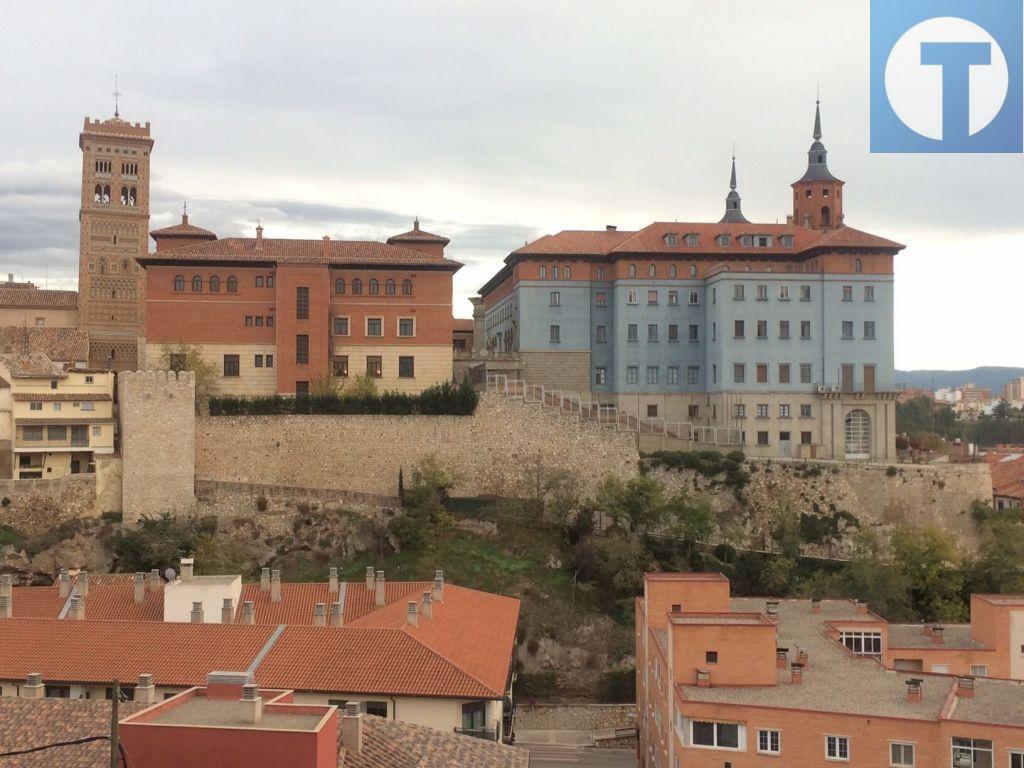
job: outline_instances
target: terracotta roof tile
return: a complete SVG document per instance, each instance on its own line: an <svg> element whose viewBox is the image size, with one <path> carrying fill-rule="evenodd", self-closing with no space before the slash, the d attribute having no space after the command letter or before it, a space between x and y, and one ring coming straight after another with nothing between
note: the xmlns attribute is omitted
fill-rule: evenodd
<svg viewBox="0 0 1024 768"><path fill-rule="evenodd" d="M346 597L344 611L344 620L347 625L371 613L379 610L375 603L375 592L366 589L365 582L350 582L346 590ZM424 591L431 588L432 584L428 582L410 582L388 581L385 586L385 606L399 602L404 609L406 598L413 599Z"/></svg>
<svg viewBox="0 0 1024 768"><path fill-rule="evenodd" d="M372 241L359 241L252 238L226 238L149 254L137 260L144 265L166 263L191 262L266 262L308 264L323 264L343 266L374 265L386 265L441 268L455 271L463 266L458 262L427 254L419 251Z"/></svg>
<svg viewBox="0 0 1024 768"><path fill-rule="evenodd" d="M26 349L31 353L42 353L53 361L71 363L88 360L89 335L87 331L75 328L55 327L34 327L6 326L0 328L0 354L22 354Z"/></svg>
<svg viewBox="0 0 1024 768"><path fill-rule="evenodd" d="M513 251L512 255L606 255L619 245L633 236L636 232L615 230L595 231L564 230L556 235L546 235Z"/></svg>
<svg viewBox="0 0 1024 768"><path fill-rule="evenodd" d="M445 237L427 232L420 229L418 220L416 220L413 229L409 231L388 238L387 243L390 244L395 242L422 243L438 243L444 245L450 244L450 239Z"/></svg>
<svg viewBox="0 0 1024 768"><path fill-rule="evenodd" d="M453 318L453 327L455 331L462 332L472 332L474 329L474 319Z"/></svg>
<svg viewBox="0 0 1024 768"><path fill-rule="evenodd" d="M0 308L41 308L64 309L78 309L78 295L77 291L12 288L0 286Z"/></svg>
<svg viewBox="0 0 1024 768"><path fill-rule="evenodd" d="M148 579L145 599L140 603L134 603L134 582L120 583L94 583L90 575L90 585L88 594L85 600L85 615L88 620L143 621L163 622L163 592L162 585L156 590L148 589Z"/></svg>
<svg viewBox="0 0 1024 768"><path fill-rule="evenodd" d="M112 703L102 700L54 699L30 700L4 696L0 700L0 748L6 751L21 750L52 743L109 734ZM0 762L5 768L103 768L110 763L110 743L106 740L52 749L21 756L2 758ZM124 701L119 706L119 712L126 716L143 709L143 705Z"/></svg>
<svg viewBox="0 0 1024 768"><path fill-rule="evenodd" d="M63 366L53 362L46 354L39 352L31 352L27 355L21 354L0 354L0 364L6 368L14 378L66 378Z"/></svg>
<svg viewBox="0 0 1024 768"><path fill-rule="evenodd" d="M25 587L12 587L12 614L15 619L24 618L41 618L56 619L66 602L66 598L60 598L59 589L55 586L37 587L27 586Z"/></svg>
<svg viewBox="0 0 1024 768"><path fill-rule="evenodd" d="M104 402L113 400L111 395L103 393L89 393L85 392L73 393L35 393L17 392L12 394L12 400L20 402Z"/></svg>
<svg viewBox="0 0 1024 768"><path fill-rule="evenodd" d="M15 420L17 425L26 426L49 426L104 424L113 422L113 416L107 417L70 417L63 416L58 413L49 418L19 418Z"/></svg>
<svg viewBox="0 0 1024 768"><path fill-rule="evenodd" d="M20 680L32 672L41 672L46 683L103 683L114 679L133 680L143 673L152 673L157 686L189 686L202 684L211 670L224 669L231 670L246 669L274 631L274 627L144 621L113 621L12 618L0 622L0 680ZM90 606L86 597L86 616Z"/></svg>
<svg viewBox="0 0 1024 768"><path fill-rule="evenodd" d="M182 222L171 226L151 231L150 234L155 240L161 238L186 238L207 239L214 240L217 238L216 234L209 230L190 224L188 220L187 214L183 214Z"/></svg>
<svg viewBox="0 0 1024 768"><path fill-rule="evenodd" d="M985 454L985 458L989 465L992 477L993 494L1000 497L1024 499L1024 453L1017 451L990 451Z"/></svg>

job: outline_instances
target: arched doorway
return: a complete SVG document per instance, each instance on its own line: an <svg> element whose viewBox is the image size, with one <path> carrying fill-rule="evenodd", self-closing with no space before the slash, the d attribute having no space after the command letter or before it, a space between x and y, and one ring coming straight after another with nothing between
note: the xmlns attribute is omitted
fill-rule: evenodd
<svg viewBox="0 0 1024 768"><path fill-rule="evenodd" d="M871 459L871 420L869 414L861 409L855 409L848 413L845 419L845 449L846 459L861 460Z"/></svg>

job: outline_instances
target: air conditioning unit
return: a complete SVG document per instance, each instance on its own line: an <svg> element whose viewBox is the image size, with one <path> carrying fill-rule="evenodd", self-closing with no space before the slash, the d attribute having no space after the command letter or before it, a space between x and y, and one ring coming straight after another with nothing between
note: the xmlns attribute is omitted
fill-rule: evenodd
<svg viewBox="0 0 1024 768"><path fill-rule="evenodd" d="M824 385L818 385L817 388L817 392L820 393L826 393L830 391L828 387Z"/></svg>
<svg viewBox="0 0 1024 768"><path fill-rule="evenodd" d="M838 393L842 392L842 389L840 385L835 385L831 387L831 392L834 393Z"/></svg>

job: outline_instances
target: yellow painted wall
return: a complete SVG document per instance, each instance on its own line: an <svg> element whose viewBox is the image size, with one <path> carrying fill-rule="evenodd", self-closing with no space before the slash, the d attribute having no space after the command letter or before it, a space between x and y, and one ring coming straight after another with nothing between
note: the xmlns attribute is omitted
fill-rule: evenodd
<svg viewBox="0 0 1024 768"><path fill-rule="evenodd" d="M271 395L277 392L277 354L276 345L196 344L204 361L214 364L217 368L219 375L211 390L212 395ZM144 370L166 370L167 366L163 344L146 343L145 347ZM223 377L223 363L224 355L239 355L239 377ZM274 359L274 367L255 367L255 355L272 355Z"/></svg>
<svg viewBox="0 0 1024 768"><path fill-rule="evenodd" d="M332 352L336 356L347 355L349 359L349 380L366 372L366 357L377 356L382 357L382 377L375 380L378 390L417 393L430 386L451 380L453 375L453 351L450 345L352 345L339 342L341 337L336 337ZM399 378L399 356L414 356L414 378Z"/></svg>

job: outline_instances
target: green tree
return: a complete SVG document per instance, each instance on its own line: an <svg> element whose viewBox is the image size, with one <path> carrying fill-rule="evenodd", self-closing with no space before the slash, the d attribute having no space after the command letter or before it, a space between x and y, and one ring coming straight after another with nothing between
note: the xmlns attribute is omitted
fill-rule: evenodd
<svg viewBox="0 0 1024 768"><path fill-rule="evenodd" d="M163 367L167 370L176 372L191 371L195 376L196 410L198 414L206 405L213 385L220 374L216 364L203 359L201 349L197 346L182 343L177 345L163 345L161 349L161 358Z"/></svg>
<svg viewBox="0 0 1024 768"><path fill-rule="evenodd" d="M378 395L378 390L375 380L363 372L354 377L346 384L342 387L342 395L346 397L372 397Z"/></svg>
<svg viewBox="0 0 1024 768"><path fill-rule="evenodd" d="M667 499L663 507L663 521L668 534L685 539L689 542L706 542L714 532L714 520L710 504L705 496L695 497L683 490Z"/></svg>
<svg viewBox="0 0 1024 768"><path fill-rule="evenodd" d="M1024 593L1024 525L1007 519L994 519L986 528L981 538L978 557L974 567L974 591L1000 593Z"/></svg>
<svg viewBox="0 0 1024 768"><path fill-rule="evenodd" d="M895 563L908 580L913 606L925 620L962 621L966 619L967 611L962 597L965 583L965 574L963 570L963 559L952 536L937 526L931 525L917 529L901 528L893 534L891 542Z"/></svg>
<svg viewBox="0 0 1024 768"><path fill-rule="evenodd" d="M341 394L343 390L343 386L339 380L328 373L324 372L314 377L309 384L309 394L313 396L337 396Z"/></svg>
<svg viewBox="0 0 1024 768"><path fill-rule="evenodd" d="M635 535L624 531L604 536L587 538L577 552L577 563L582 577L594 582L600 587L618 596L638 594L642 586L644 573L651 569L653 560L650 553L641 540Z"/></svg>
<svg viewBox="0 0 1024 768"><path fill-rule="evenodd" d="M653 477L641 475L625 482L614 476L609 475L605 477L598 489L597 496L594 504L595 508L612 517L620 524L628 520L633 530L649 529L657 526L663 518L665 502L663 485Z"/></svg>

